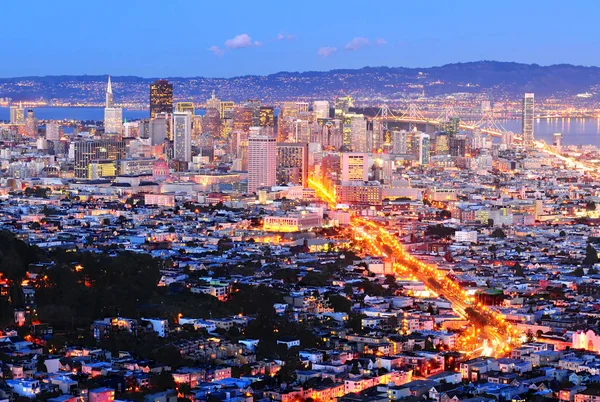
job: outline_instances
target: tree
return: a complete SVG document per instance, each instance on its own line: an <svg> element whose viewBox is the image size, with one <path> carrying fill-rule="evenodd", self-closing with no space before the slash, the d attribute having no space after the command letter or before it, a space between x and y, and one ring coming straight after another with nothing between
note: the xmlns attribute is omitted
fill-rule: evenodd
<svg viewBox="0 0 600 402"><path fill-rule="evenodd" d="M596 209L596 205L594 201L588 201L586 204L586 211L595 211Z"/></svg>
<svg viewBox="0 0 600 402"><path fill-rule="evenodd" d="M588 243L586 249L586 255L582 263L583 265L587 266L591 266L597 263L598 261L598 254L596 250L592 244Z"/></svg>
<svg viewBox="0 0 600 402"><path fill-rule="evenodd" d="M565 237L566 236L566 232L563 230L562 229L559 233L560 238L561 237Z"/></svg>
<svg viewBox="0 0 600 402"><path fill-rule="evenodd" d="M359 365L357 360L356 359L353 363L350 373L355 375L359 375L360 373Z"/></svg>
<svg viewBox="0 0 600 402"><path fill-rule="evenodd" d="M581 277L585 275L584 269L582 267L578 267L569 274L572 276Z"/></svg>
<svg viewBox="0 0 600 402"><path fill-rule="evenodd" d="M160 392L171 389L175 389L176 385L172 375L167 371L163 370L158 374L153 375L150 379L151 386Z"/></svg>
<svg viewBox="0 0 600 402"><path fill-rule="evenodd" d="M346 298L337 294L329 294L328 297L328 301L331 306L335 312L341 312L350 313L351 309L351 301Z"/></svg>
<svg viewBox="0 0 600 402"><path fill-rule="evenodd" d="M492 232L491 237L498 238L505 238L506 236L506 235L502 229L498 228L497 228Z"/></svg>
<svg viewBox="0 0 600 402"><path fill-rule="evenodd" d="M519 262L517 262L513 267L513 269L515 273L515 275L523 277L525 276L523 268Z"/></svg>
<svg viewBox="0 0 600 402"><path fill-rule="evenodd" d="M535 337L531 329L528 329L526 333L526 342L529 343L533 342L535 341Z"/></svg>

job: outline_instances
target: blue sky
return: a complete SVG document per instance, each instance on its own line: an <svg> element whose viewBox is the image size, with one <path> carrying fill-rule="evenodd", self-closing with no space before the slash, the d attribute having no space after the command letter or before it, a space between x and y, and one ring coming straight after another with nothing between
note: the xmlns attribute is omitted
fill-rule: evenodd
<svg viewBox="0 0 600 402"><path fill-rule="evenodd" d="M0 47L0 77L37 75L87 74L133 75L149 77L190 76L226 77L250 74L266 74L281 71L300 71L387 65L392 66L423 67L485 59L543 64L567 63L600 66L600 25L596 20L600 7L597 0L560 1L412 0L349 1L329 0L257 0L251 1L225 0L30 0L25 4L18 1L0 0L0 14L2 21Z"/></svg>

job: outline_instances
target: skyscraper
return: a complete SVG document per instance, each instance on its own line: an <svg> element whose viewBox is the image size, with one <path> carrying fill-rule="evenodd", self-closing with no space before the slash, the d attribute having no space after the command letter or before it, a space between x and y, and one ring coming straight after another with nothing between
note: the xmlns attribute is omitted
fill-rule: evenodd
<svg viewBox="0 0 600 402"><path fill-rule="evenodd" d="M11 106L10 109L10 123L13 124L24 124L25 120L25 113L24 109L20 106Z"/></svg>
<svg viewBox="0 0 600 402"><path fill-rule="evenodd" d="M195 114L195 110L194 103L192 102L178 102L176 105L175 110L178 112L187 112L191 114L192 116Z"/></svg>
<svg viewBox="0 0 600 402"><path fill-rule="evenodd" d="M258 188L265 186L272 186L276 184L276 174L277 156L276 139L266 135L252 133L248 139L248 193L256 193Z"/></svg>
<svg viewBox="0 0 600 402"><path fill-rule="evenodd" d="M25 135L28 137L33 137L37 136L38 124L38 122L34 115L34 114L33 110L29 109L26 116L25 121Z"/></svg>
<svg viewBox="0 0 600 402"><path fill-rule="evenodd" d="M322 118L329 118L329 102L327 101L314 101L313 104L313 111L315 119Z"/></svg>
<svg viewBox="0 0 600 402"><path fill-rule="evenodd" d="M341 164L341 179L343 182L352 181L368 181L368 155L364 153L342 153Z"/></svg>
<svg viewBox="0 0 600 402"><path fill-rule="evenodd" d="M534 138L534 93L525 93L523 99L522 122L522 131L523 143L526 145L532 145Z"/></svg>
<svg viewBox="0 0 600 402"><path fill-rule="evenodd" d="M88 140L76 141L72 143L74 150L74 169L75 177L80 178L88 178L88 167L91 162L101 160L117 161L117 160L125 158L126 154L125 141L107 140Z"/></svg>
<svg viewBox="0 0 600 402"><path fill-rule="evenodd" d="M52 121L46 123L46 140L51 141L58 141L60 138L60 128L57 122Z"/></svg>
<svg viewBox="0 0 600 402"><path fill-rule="evenodd" d="M114 102L112 90L111 79L109 75L108 77L108 81L107 88L105 96L105 108L111 108L114 106Z"/></svg>
<svg viewBox="0 0 600 402"><path fill-rule="evenodd" d="M168 82L168 80L156 80L150 87L150 117L153 118L159 113L166 113L171 114L173 111L173 85Z"/></svg>
<svg viewBox="0 0 600 402"><path fill-rule="evenodd" d="M273 127L274 125L274 108L272 107L268 107L264 106L260 108L260 113L259 126L264 127Z"/></svg>
<svg viewBox="0 0 600 402"><path fill-rule="evenodd" d="M173 115L173 128L174 150L174 159L183 162L191 162L191 114L188 112L175 112Z"/></svg>
<svg viewBox="0 0 600 402"><path fill-rule="evenodd" d="M277 143L277 184L287 184L289 183L306 187L308 178L308 143Z"/></svg>
<svg viewBox="0 0 600 402"><path fill-rule="evenodd" d="M430 135L423 133L419 133L415 138L417 143L415 148L417 152L418 161L420 165L430 165Z"/></svg>
<svg viewBox="0 0 600 402"><path fill-rule="evenodd" d="M111 82L110 76L109 75L106 93L104 115L104 130L106 134L116 134L121 135L123 122L122 115L122 108L118 108L114 107L114 101Z"/></svg>

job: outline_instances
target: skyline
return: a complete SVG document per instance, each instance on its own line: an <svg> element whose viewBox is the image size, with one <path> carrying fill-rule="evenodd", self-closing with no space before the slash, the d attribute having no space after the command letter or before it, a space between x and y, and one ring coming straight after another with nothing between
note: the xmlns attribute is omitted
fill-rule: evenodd
<svg viewBox="0 0 600 402"><path fill-rule="evenodd" d="M45 75L133 75L147 77L231 77L249 75L266 75L282 71L322 71L369 66L429 67L459 62L482 60L512 61L545 65L557 64L600 65L600 56L596 55L598 29L589 10L595 4L587 1L568 5L557 2L545 3L545 7L509 1L500 6L469 1L456 5L440 1L432 5L384 3L376 7L366 8L359 1L318 3L310 1L285 13L273 1L260 7L237 4L225 11L216 4L197 4L187 1L175 1L168 7L157 8L158 2L131 1L124 5L112 0L104 3L84 4L71 0L63 0L57 8L36 0L30 3L26 14L30 22L24 30L21 18L10 18L6 20L4 50L12 62L0 65L0 78ZM17 4L3 4L0 8L4 15L18 15L24 13ZM562 21L577 20L568 30L556 29ZM401 25L383 23L398 16ZM101 28L90 24L92 19L103 22ZM158 15L167 21L163 24L155 23Z"/></svg>

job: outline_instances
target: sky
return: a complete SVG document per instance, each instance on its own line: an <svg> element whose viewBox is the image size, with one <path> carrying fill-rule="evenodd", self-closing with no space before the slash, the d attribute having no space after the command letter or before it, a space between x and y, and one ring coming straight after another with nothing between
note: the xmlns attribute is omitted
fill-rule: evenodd
<svg viewBox="0 0 600 402"><path fill-rule="evenodd" d="M553 0L518 1L454 0L381 0L377 1L339 0L250 0L31 0L27 2L0 0L0 15L2 19L0 46L0 78L36 75L109 74L114 76L131 75L146 77L228 77L252 74L264 75L281 71L307 71L380 66L430 67L449 63L485 60L512 61L545 65L561 63L600 66L600 25L596 20L600 7L598 0L557 1Z"/></svg>

